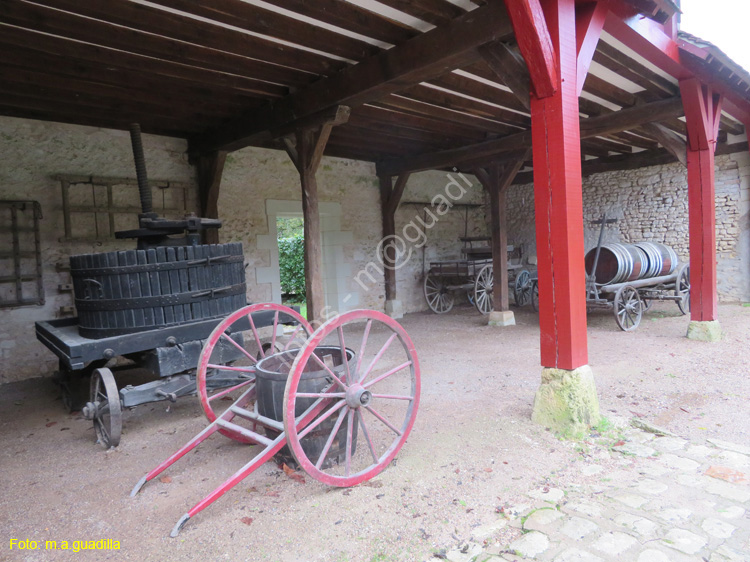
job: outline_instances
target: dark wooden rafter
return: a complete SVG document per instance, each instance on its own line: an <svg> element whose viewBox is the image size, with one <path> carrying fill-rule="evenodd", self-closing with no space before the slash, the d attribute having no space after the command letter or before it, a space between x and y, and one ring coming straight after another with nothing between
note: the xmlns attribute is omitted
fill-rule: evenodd
<svg viewBox="0 0 750 562"><path fill-rule="evenodd" d="M437 76L469 62L477 56L476 49L479 45L508 36L512 30L503 5L499 2L486 5L453 20L444 26L418 36L398 46L368 58L357 64L302 89L260 111L253 112L227 125L191 142L191 151L198 152L217 150L234 150L251 144L257 136L268 129L311 114L337 104L357 106L401 90L406 86ZM449 36L453 39L446 45L445 36Z"/></svg>
<svg viewBox="0 0 750 562"><path fill-rule="evenodd" d="M473 170L474 174L489 194L491 221L491 241L494 277L493 290L493 310L498 311L509 311L508 265L507 248L508 244L506 212L506 194L515 177L530 155L530 149L525 152L516 154L512 160L504 164L496 162L484 167L478 167Z"/></svg>
<svg viewBox="0 0 750 562"><path fill-rule="evenodd" d="M385 175L396 175L405 171L416 171L458 165L467 160L482 158L490 159L498 153L531 147L531 135L530 130L510 136L453 149L392 161L378 163L378 173ZM582 138L589 138L630 129L649 122L660 121L669 117L676 117L683 113L682 104L680 98L672 98L623 110L599 117L581 119L580 129Z"/></svg>
<svg viewBox="0 0 750 562"><path fill-rule="evenodd" d="M641 127L654 138L684 166L687 166L686 142L684 139L662 125L658 123L648 123Z"/></svg>
<svg viewBox="0 0 750 562"><path fill-rule="evenodd" d="M260 77L265 75L276 76L280 83L285 84L282 77L300 72L311 73L310 80L314 79L316 74L330 74L347 65L340 61L197 20L192 20L148 6L131 2L97 0L82 2L75 0L45 0L45 5L36 4L23 0L4 0L0 5L0 21L11 24L123 50L127 52L136 52L164 60L182 61L186 64L248 76Z"/></svg>
<svg viewBox="0 0 750 562"><path fill-rule="evenodd" d="M530 91L530 78L526 64L521 56L514 51L512 47L504 43L495 43L480 47L479 51L485 62L501 82L511 89L514 95L527 111L530 107L529 95Z"/></svg>
<svg viewBox="0 0 750 562"><path fill-rule="evenodd" d="M356 61L362 60L380 50L370 43L292 18L273 10L268 9L239 0L211 0L211 2L199 2L192 0L150 0L154 4L211 20L256 33L301 45L337 56Z"/></svg>
<svg viewBox="0 0 750 562"><path fill-rule="evenodd" d="M390 176L379 176L380 187L383 240L391 240L395 235L395 215L406 187L410 174L406 173L397 177L395 183ZM385 282L385 296L386 302L397 300L396 268L397 258L395 254L396 249L393 244L383 243L380 248L383 253L382 258Z"/></svg>
<svg viewBox="0 0 750 562"><path fill-rule="evenodd" d="M323 22L381 41L396 45L413 37L420 32L402 23L381 16L357 5L339 0L317 0L313 2L306 0L266 0L268 3Z"/></svg>
<svg viewBox="0 0 750 562"><path fill-rule="evenodd" d="M430 23L436 26L440 26L457 17L464 13L463 9L450 3L439 0L379 0L384 4L423 21Z"/></svg>
<svg viewBox="0 0 750 562"><path fill-rule="evenodd" d="M218 202L223 171L226 160L227 153L222 151L200 157L197 162L197 176L199 191L199 196L201 207L201 217L219 219L218 206ZM204 243L211 244L215 244L219 243L219 234L218 229L208 229L203 232Z"/></svg>

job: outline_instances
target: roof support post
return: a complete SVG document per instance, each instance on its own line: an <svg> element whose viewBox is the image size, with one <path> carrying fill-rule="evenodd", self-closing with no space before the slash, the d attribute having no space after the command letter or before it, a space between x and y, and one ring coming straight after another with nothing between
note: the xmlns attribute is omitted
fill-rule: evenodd
<svg viewBox="0 0 750 562"><path fill-rule="evenodd" d="M219 151L206 155L197 158L197 175L199 191L200 211L202 217L218 219L218 201L222 176L227 153L223 151ZM219 234L217 228L203 230L203 243L208 244L219 244Z"/></svg>
<svg viewBox="0 0 750 562"><path fill-rule="evenodd" d="M584 263L581 163L581 138L578 97L578 50L576 42L576 19L575 0L541 0L545 23L553 50L553 61L556 67L555 80L551 93L544 98L538 94L543 90L537 86L532 89L531 106L534 189L538 267L539 313L541 346L542 382L535 396L532 420L564 435L579 436L599 420L598 400L592 371L588 365Z"/></svg>
<svg viewBox="0 0 750 562"><path fill-rule="evenodd" d="M506 164L494 163L484 168L475 168L474 173L488 192L490 200L491 230L491 241L494 277L493 288L493 311L490 315L489 324L500 326L515 325L514 316L509 306L508 265L507 248L508 244L506 210L506 194L516 175L530 154L527 152L515 160Z"/></svg>
<svg viewBox="0 0 750 562"><path fill-rule="evenodd" d="M719 337L716 250L715 215L715 154L721 109L722 98L709 87L694 79L680 81L680 88L684 105L688 132L687 147L690 259L691 311L691 323L687 333L689 338L714 340Z"/></svg>
<svg viewBox="0 0 750 562"><path fill-rule="evenodd" d="M300 130L295 133L296 145L285 137L287 152L298 170L301 183L304 226L305 282L308 320L321 323L326 320L323 316L325 301L322 277L322 258L321 235L316 174L333 125L327 122L317 127Z"/></svg>
<svg viewBox="0 0 750 562"><path fill-rule="evenodd" d="M555 51L555 61L559 68L556 90L553 95L541 98L532 94L531 105L537 252L538 260L541 341L541 362L544 367L572 370L587 364L586 308L585 293L582 194L579 112L577 89L577 51L575 39L576 20L574 0L544 0L545 13Z"/></svg>
<svg viewBox="0 0 750 562"><path fill-rule="evenodd" d="M383 237L379 245L382 256L382 261L385 284L385 310L388 315L395 318L403 317L403 309L401 303L397 298L396 272L398 265L398 250L395 229L395 215L404 192L410 173L404 173L397 177L394 186L392 176L379 176L380 185Z"/></svg>

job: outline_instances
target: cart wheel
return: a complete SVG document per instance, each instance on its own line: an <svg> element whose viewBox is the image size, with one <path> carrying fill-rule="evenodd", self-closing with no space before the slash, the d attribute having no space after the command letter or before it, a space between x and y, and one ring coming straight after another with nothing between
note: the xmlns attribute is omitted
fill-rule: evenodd
<svg viewBox="0 0 750 562"><path fill-rule="evenodd" d="M481 314L486 315L493 311L493 297L494 275L492 264L486 264L479 272L476 277L474 289L474 305Z"/></svg>
<svg viewBox="0 0 750 562"><path fill-rule="evenodd" d="M517 306L521 307L530 302L532 289L531 278L529 271L525 270L521 270L516 277L514 287L514 298Z"/></svg>
<svg viewBox="0 0 750 562"><path fill-rule="evenodd" d="M640 322L643 311L643 304L637 290L633 286L625 285L616 291L614 302L614 313L617 324L624 331L631 331L637 328Z"/></svg>
<svg viewBox="0 0 750 562"><path fill-rule="evenodd" d="M299 465L313 478L333 486L352 486L376 476L392 461L408 437L415 420L420 396L420 369L414 345L405 330L394 320L382 313L370 310L355 310L333 318L319 328L300 351L292 365L285 390L283 418L287 441ZM316 370L327 376L328 385L317 392L300 391L300 384ZM347 348L347 341L351 344L356 351ZM331 355L331 345L336 352Z"/></svg>
<svg viewBox="0 0 750 562"><path fill-rule="evenodd" d="M247 306L235 311L216 326L203 347L199 360L196 380L197 390L202 407L209 421L213 421L243 392L255 383L255 364L261 359L276 352L302 346L313 330L308 322L291 308L273 303L261 303ZM260 336L260 329L254 323L261 314L265 314L272 323L270 340L264 341ZM296 324L288 336L277 337L278 326L285 324ZM252 442L242 436L220 428L221 434L248 444ZM251 392L248 398L253 399L255 394Z"/></svg>
<svg viewBox="0 0 750 562"><path fill-rule="evenodd" d="M690 271L689 264L683 264L678 272L675 283L675 296L680 297L680 299L676 301L678 308L683 315L690 311Z"/></svg>
<svg viewBox="0 0 750 562"><path fill-rule="evenodd" d="M120 397L114 377L110 369L106 368L100 368L92 371L90 386L90 402L84 407L83 411L85 418L92 419L98 440L106 449L117 446L120 442L122 423L122 415Z"/></svg>
<svg viewBox="0 0 750 562"><path fill-rule="evenodd" d="M469 304L473 306L475 302L474 297L474 293L473 289L467 289L466 294L467 299L469 303Z"/></svg>
<svg viewBox="0 0 750 562"><path fill-rule="evenodd" d="M450 311L454 304L454 296L452 291L448 290L442 279L428 273L424 281L424 294L428 305L433 312L440 314L446 313Z"/></svg>
<svg viewBox="0 0 750 562"><path fill-rule="evenodd" d="M538 280L532 280L531 302L531 306L534 311L538 313L539 305L539 295Z"/></svg>

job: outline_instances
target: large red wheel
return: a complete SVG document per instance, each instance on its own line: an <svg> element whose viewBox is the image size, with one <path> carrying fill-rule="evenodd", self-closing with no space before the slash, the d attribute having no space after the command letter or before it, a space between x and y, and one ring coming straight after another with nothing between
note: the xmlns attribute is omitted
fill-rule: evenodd
<svg viewBox="0 0 750 562"><path fill-rule="evenodd" d="M234 312L216 326L202 349L197 370L197 391L205 414L209 421L213 421L242 393L255 383L255 366L258 361L275 352L301 347L313 331L309 323L291 308L272 303L248 305ZM244 436L221 429L221 433L238 441L250 443ZM235 381L227 387L227 379ZM254 398L252 391L247 398ZM282 329L285 333L279 334Z"/></svg>
<svg viewBox="0 0 750 562"><path fill-rule="evenodd" d="M382 313L370 310L356 310L337 316L321 326L298 353L291 367L285 391L283 416L287 442L300 466L315 479L333 486L352 486L376 476L392 461L408 437L415 420L420 396L420 371L417 355L412 341L404 329L394 320ZM305 382L320 377L326 382L316 391L307 390ZM306 412L317 412L307 425L300 423Z"/></svg>

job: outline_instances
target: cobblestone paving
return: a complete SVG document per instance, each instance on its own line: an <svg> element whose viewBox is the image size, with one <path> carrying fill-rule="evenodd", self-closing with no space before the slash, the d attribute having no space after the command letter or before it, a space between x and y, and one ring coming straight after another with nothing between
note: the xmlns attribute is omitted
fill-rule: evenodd
<svg viewBox="0 0 750 562"><path fill-rule="evenodd" d="M594 460L581 465L582 483L565 489L545 488L528 491L528 505L516 505L496 524L475 530L472 540L440 556L454 562L491 562L526 560L557 562L606 562L610 561L657 562L750 562L750 447L710 439L706 445L696 445L674 436L658 435L639 429L627 428L620 431L618 440L612 443L615 462L609 462L605 468ZM510 543L499 542L492 537L512 528L517 529Z"/></svg>

